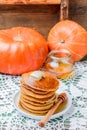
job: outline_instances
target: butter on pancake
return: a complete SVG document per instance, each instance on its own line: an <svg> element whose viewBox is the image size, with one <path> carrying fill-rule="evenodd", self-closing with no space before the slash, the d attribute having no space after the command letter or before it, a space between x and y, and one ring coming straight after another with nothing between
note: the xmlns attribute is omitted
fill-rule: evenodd
<svg viewBox="0 0 87 130"><path fill-rule="evenodd" d="M27 85L29 85L29 86L39 90L48 91L54 91L58 89L59 85L59 81L54 77L50 74L44 71L36 71L32 72L26 73L22 75L22 81L21 82ZM37 77L39 78L36 78Z"/></svg>
<svg viewBox="0 0 87 130"><path fill-rule="evenodd" d="M52 76L52 75L45 71L43 71L37 70L39 71L35 71L23 74L22 77L21 81L20 94L19 103L19 107L23 110L36 115L38 114L42 115L47 113L45 112L48 112L51 107L56 103L58 96L56 93L57 88L58 90L59 84L59 80L56 78Z"/></svg>
<svg viewBox="0 0 87 130"><path fill-rule="evenodd" d="M40 79L45 78L45 73L41 71L35 71L31 73L30 72L30 76L35 78L37 80L42 80Z"/></svg>

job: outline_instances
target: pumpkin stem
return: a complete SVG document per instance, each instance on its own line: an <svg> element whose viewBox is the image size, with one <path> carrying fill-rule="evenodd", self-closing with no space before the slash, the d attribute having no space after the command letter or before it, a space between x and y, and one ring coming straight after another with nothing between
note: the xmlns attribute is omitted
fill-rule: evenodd
<svg viewBox="0 0 87 130"><path fill-rule="evenodd" d="M65 40L63 39L59 42L61 43L65 43Z"/></svg>

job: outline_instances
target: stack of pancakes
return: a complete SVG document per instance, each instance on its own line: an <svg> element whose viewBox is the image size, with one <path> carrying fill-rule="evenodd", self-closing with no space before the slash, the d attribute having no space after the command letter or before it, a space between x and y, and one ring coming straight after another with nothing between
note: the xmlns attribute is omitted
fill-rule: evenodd
<svg viewBox="0 0 87 130"><path fill-rule="evenodd" d="M58 88L59 84L59 81L48 73L43 71L34 71L32 72L23 74L22 77L20 90L19 107L23 110L36 115L43 115L47 113L52 106L56 103L58 96L55 92Z"/></svg>

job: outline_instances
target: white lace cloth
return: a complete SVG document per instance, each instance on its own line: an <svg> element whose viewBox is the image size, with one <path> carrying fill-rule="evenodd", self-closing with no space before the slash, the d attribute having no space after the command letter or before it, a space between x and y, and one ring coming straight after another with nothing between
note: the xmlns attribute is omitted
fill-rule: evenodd
<svg viewBox="0 0 87 130"><path fill-rule="evenodd" d="M79 62L74 65L74 75L72 75L66 79L63 79L61 80L62 84L62 90L64 90L68 92L72 97L72 105L68 112L61 116L55 119L50 120L43 129L38 126L38 121L25 117L18 112L14 107L13 103L13 99L14 93L16 93L20 88L20 80L21 76L15 76L0 74L0 130L87 130L87 61L81 61L83 62Z"/></svg>

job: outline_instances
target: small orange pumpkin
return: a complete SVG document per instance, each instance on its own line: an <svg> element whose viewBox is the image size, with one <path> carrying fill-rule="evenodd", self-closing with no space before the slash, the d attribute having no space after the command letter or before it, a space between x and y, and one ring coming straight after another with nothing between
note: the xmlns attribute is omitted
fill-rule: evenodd
<svg viewBox="0 0 87 130"><path fill-rule="evenodd" d="M46 56L48 52L48 48L47 43L44 37L38 32L30 28L20 27L15 27L13 28L4 30L0 30L0 72L8 74L21 74L30 71L35 70L42 66L42 65L45 60Z"/></svg>
<svg viewBox="0 0 87 130"><path fill-rule="evenodd" d="M56 24L50 31L48 35L48 45L50 50L59 49L66 49L70 51L72 55L71 57L72 61L78 61L84 57L87 53L87 33L86 31L82 26L75 22L70 20L64 20L66 21L62 21Z"/></svg>

